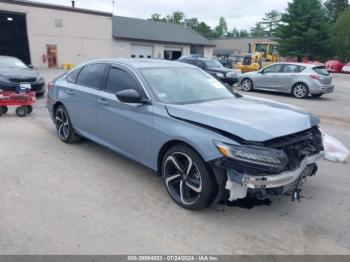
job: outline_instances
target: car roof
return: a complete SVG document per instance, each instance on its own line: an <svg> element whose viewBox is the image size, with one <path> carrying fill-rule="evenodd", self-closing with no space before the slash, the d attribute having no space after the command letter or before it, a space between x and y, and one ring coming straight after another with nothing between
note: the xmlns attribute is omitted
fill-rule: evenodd
<svg viewBox="0 0 350 262"><path fill-rule="evenodd" d="M136 69L145 68L158 68L165 67L163 68L176 67L191 67L193 68L194 66L180 62L163 60L153 59L146 59L124 58L111 58L109 59L103 59L93 60L85 63L81 65L84 65L94 63L105 63L116 64L120 64L131 67Z"/></svg>
<svg viewBox="0 0 350 262"><path fill-rule="evenodd" d="M301 66L309 68L312 68L320 65L306 63L292 62L278 62L276 63L270 64L272 65L276 64L289 65L294 65Z"/></svg>

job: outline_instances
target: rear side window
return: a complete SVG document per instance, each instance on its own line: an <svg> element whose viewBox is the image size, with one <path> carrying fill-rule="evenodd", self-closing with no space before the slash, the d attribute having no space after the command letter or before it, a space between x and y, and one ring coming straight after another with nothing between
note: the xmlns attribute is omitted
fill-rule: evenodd
<svg viewBox="0 0 350 262"><path fill-rule="evenodd" d="M184 59L183 62L194 65L196 64L196 60L186 59Z"/></svg>
<svg viewBox="0 0 350 262"><path fill-rule="evenodd" d="M101 87L102 79L103 79L106 66L106 64L91 64L86 66L80 71L76 83L79 85L96 89L98 89Z"/></svg>
<svg viewBox="0 0 350 262"><path fill-rule="evenodd" d="M294 65L291 64L291 65L288 64L284 66L283 71L285 73L297 73L302 72L305 68L304 66Z"/></svg>
<svg viewBox="0 0 350 262"><path fill-rule="evenodd" d="M78 75L80 71L80 68L76 69L69 73L65 78L67 82L71 83L75 83Z"/></svg>
<svg viewBox="0 0 350 262"><path fill-rule="evenodd" d="M314 67L313 70L317 73L322 75L326 75L327 76L331 74L326 70L327 69L323 66L316 66L318 67Z"/></svg>
<svg viewBox="0 0 350 262"><path fill-rule="evenodd" d="M204 69L206 66L204 62L199 60L197 60L196 65L201 68Z"/></svg>
<svg viewBox="0 0 350 262"><path fill-rule="evenodd" d="M139 85L135 78L129 73L123 70L122 70L115 68L111 68L110 70L107 78L106 89L107 92L115 94L121 91L129 89L133 89L138 90L139 86Z"/></svg>

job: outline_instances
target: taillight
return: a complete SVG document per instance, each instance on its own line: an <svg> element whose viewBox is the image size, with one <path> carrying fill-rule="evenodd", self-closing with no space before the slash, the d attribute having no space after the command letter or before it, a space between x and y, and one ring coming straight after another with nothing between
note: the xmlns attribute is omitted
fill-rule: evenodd
<svg viewBox="0 0 350 262"><path fill-rule="evenodd" d="M315 80L321 79L320 78L320 76L313 74L309 76L311 77L311 78Z"/></svg>
<svg viewBox="0 0 350 262"><path fill-rule="evenodd" d="M48 81L47 87L49 91L53 86L53 83L51 81L49 83Z"/></svg>

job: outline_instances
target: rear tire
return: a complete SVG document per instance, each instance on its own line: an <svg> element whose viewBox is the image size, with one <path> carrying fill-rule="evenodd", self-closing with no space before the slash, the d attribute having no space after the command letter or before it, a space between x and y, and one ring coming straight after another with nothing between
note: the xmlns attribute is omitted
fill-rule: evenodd
<svg viewBox="0 0 350 262"><path fill-rule="evenodd" d="M63 105L60 105L55 112L55 122L57 134L60 140L64 142L65 143L72 143L76 141L79 137L80 136L77 136L72 125L69 115L67 111Z"/></svg>
<svg viewBox="0 0 350 262"><path fill-rule="evenodd" d="M28 114L31 114L33 110L33 107L31 106L27 106L28 112Z"/></svg>
<svg viewBox="0 0 350 262"><path fill-rule="evenodd" d="M2 106L1 109L3 110L1 110L3 114L6 114L8 111L8 107L6 106Z"/></svg>
<svg viewBox="0 0 350 262"><path fill-rule="evenodd" d="M294 85L292 89L292 94L295 98L302 99L303 99L308 96L309 92L309 90L307 86L305 84L301 83L298 83Z"/></svg>
<svg viewBox="0 0 350 262"><path fill-rule="evenodd" d="M245 78L241 83L242 90L246 92L249 92L253 90L253 81L251 79L247 78Z"/></svg>
<svg viewBox="0 0 350 262"><path fill-rule="evenodd" d="M198 153L186 145L179 144L170 148L164 155L162 163L162 175L165 186L170 196L176 204L186 209L193 210L201 209L210 205L214 198L217 188L217 187L214 177L209 169Z"/></svg>
<svg viewBox="0 0 350 262"><path fill-rule="evenodd" d="M16 108L16 112L17 116L22 117L23 117L27 116L28 112L28 108L25 106L21 106Z"/></svg>

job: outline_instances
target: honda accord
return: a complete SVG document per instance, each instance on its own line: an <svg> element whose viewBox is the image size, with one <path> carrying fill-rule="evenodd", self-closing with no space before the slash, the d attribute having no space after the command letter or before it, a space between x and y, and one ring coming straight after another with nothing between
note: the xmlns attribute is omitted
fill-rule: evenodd
<svg viewBox="0 0 350 262"><path fill-rule="evenodd" d="M117 59L91 61L80 65L49 83L47 104L50 115L56 127L58 138L66 143L71 143L80 137L88 138L153 170L161 177L171 198L180 206L189 209L200 209L225 199L231 201L249 196L264 198L270 195L282 194L290 192L294 199L299 199L300 187L305 177L314 175L317 169L316 162L323 152L322 135L318 127L319 119L302 109L268 100L239 95L229 90L219 81L199 68L188 64L155 60Z"/></svg>

